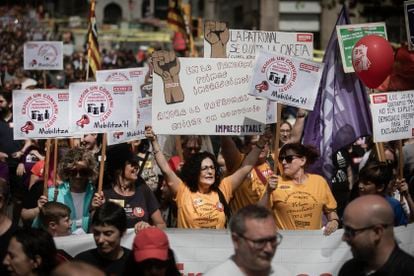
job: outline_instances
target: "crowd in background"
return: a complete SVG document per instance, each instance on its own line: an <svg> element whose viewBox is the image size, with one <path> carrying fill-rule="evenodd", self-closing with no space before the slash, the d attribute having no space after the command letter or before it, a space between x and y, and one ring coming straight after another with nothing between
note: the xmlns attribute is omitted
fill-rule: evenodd
<svg viewBox="0 0 414 276"><path fill-rule="evenodd" d="M414 216L414 204L411 196L414 191L414 141L408 139L404 147L404 176L398 176L399 155L396 145L390 142L385 145L386 162L379 162L371 137L363 137L334 154L333 161L335 168L334 178L327 181L318 175L308 173L307 169L318 157L312 146L299 144L307 112L286 107L281 131L279 159L275 160L273 151L274 129L256 137L182 136L179 141L183 153L181 158L175 147L175 137L158 137L148 125L145 140L110 147L107 153L103 192L96 189L102 134L89 134L79 139L60 139L57 171L49 171L48 194L43 194L45 145L43 140L15 141L12 135L12 92L17 89L54 88L67 88L70 82L85 81L87 62L84 49L75 50L73 33L54 30L46 33L41 27L43 14L41 9L15 6L10 8L0 7L0 81L0 238L1 276L13 271L20 275L26 275L18 269L31 269L41 275L49 274L58 263L73 258L84 261L116 275L160 266L171 275L179 275L174 267L174 256L163 231L154 230L170 227L224 229L233 213L250 204L260 204L273 212L278 230L319 229L325 224L325 234L329 235L343 226L341 220L346 205L355 198L370 194L382 195L391 205L394 212L394 226L410 223ZM32 40L62 40L65 46L64 71L47 72L45 79L40 71L23 70L23 43ZM51 237L92 232L98 248L75 256L68 256L56 249ZM101 49L103 69L129 68L142 66L147 58L144 53L120 49ZM306 204L312 205L311 220L301 218L306 212L286 203L286 193L283 189L289 190L294 201L296 194L311 194L316 202ZM127 228L135 228L137 234L132 251L120 246L120 240ZM160 252L150 254L145 247L155 237L162 242ZM32 262L18 263L11 257L20 247ZM277 177L273 166L279 163L281 173ZM95 269L84 265L83 271ZM41 256L39 261L33 256Z"/></svg>

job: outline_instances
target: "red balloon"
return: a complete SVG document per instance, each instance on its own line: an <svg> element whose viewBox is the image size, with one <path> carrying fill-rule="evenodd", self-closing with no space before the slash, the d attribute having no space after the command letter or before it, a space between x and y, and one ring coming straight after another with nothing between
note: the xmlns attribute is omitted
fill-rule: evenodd
<svg viewBox="0 0 414 276"><path fill-rule="evenodd" d="M362 80L367 87L371 88L376 88L390 75L394 61L394 53L392 48L388 41L382 37L375 35L366 35L359 40L355 45L352 51L352 61L353 67L360 80Z"/></svg>

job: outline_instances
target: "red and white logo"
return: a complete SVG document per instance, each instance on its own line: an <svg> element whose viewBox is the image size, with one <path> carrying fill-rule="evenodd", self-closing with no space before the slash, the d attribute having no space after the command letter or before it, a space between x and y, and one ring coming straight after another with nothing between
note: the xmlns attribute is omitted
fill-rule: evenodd
<svg viewBox="0 0 414 276"><path fill-rule="evenodd" d="M144 208L143 210L141 207L136 207L133 209L133 213L135 217L139 217L140 218L144 216L145 214Z"/></svg>

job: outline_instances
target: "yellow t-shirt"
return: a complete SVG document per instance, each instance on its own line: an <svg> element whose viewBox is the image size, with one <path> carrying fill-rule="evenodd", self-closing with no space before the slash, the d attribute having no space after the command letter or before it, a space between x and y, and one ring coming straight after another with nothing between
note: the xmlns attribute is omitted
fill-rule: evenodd
<svg viewBox="0 0 414 276"><path fill-rule="evenodd" d="M175 200L177 204L177 224L178 228L201 228L224 229L226 221L223 204L219 200L218 192L212 192L205 194L198 192L193 193L182 181L179 186ZM229 202L232 196L232 186L229 178L227 177L222 180L219 187L227 202Z"/></svg>
<svg viewBox="0 0 414 276"><path fill-rule="evenodd" d="M245 180L243 182L234 192L233 198L230 202L230 206L233 213L237 212L241 208L250 204L255 204L259 201L263 194L266 188L266 183L262 182L254 169L252 169ZM256 167L263 175L265 178L274 173L266 162Z"/></svg>
<svg viewBox="0 0 414 276"><path fill-rule="evenodd" d="M307 174L308 178L304 184L295 184L290 180L280 179L277 188L271 195L272 207L275 216L277 227L283 230L314 230L322 228L322 212L327 213L334 211L336 209L337 205L329 186L323 177L315 174Z"/></svg>

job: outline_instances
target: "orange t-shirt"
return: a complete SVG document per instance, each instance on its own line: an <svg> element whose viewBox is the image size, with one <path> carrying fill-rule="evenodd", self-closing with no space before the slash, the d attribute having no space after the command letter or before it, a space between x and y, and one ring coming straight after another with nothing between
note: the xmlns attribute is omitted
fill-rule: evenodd
<svg viewBox="0 0 414 276"><path fill-rule="evenodd" d="M336 201L333 196L330 187L323 177L315 174L307 174L308 178L304 184L295 184L293 181L279 178L278 187L271 195L272 210L273 210L278 228L284 230L314 230L322 228L322 212L328 213L335 210L337 206Z"/></svg>
<svg viewBox="0 0 414 276"><path fill-rule="evenodd" d="M264 184L261 180L253 168L241 185L235 190L233 198L230 203L231 208L233 213L237 212L237 210L250 204L255 204L259 201L263 194L266 189L266 181ZM273 172L269 166L266 162L262 164L255 167L262 173L262 175L267 179Z"/></svg>
<svg viewBox="0 0 414 276"><path fill-rule="evenodd" d="M198 192L191 192L189 188L181 181L175 198L177 205L177 224L178 228L200 228L225 229L226 219L223 205L219 200L218 192L212 192L205 194ZM223 194L227 202L232 198L232 186L229 178L224 178L220 183L219 188Z"/></svg>

